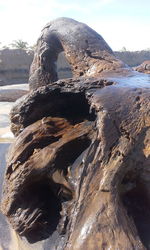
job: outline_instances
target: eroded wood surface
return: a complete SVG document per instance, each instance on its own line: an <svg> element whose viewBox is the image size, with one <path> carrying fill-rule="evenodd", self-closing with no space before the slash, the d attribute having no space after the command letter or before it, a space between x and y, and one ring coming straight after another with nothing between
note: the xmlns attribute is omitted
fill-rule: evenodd
<svg viewBox="0 0 150 250"><path fill-rule="evenodd" d="M48 82L46 82L44 73L42 73L43 79L39 78L39 64L36 54L31 70L32 79L30 84L32 91L17 102L11 112L11 121L12 131L17 137L9 152L5 177L3 198L1 209L23 242L23 236L28 240L29 246L44 239L43 249L90 249L135 249L150 249L150 239L149 235L150 227L150 194L149 190L150 180L150 79L147 75L136 73L122 64L117 59L113 59L119 67L113 62L114 69L107 63L108 75L102 77L99 71L94 72L92 77L88 77L83 64L81 68L85 70L83 76L78 78L76 72L76 78L53 82L53 70L49 70ZM96 45L91 41L92 53L98 50L100 55L104 48L111 58L114 58L113 52L105 43L102 38L98 36L86 26L79 24L78 34L81 27L90 34L89 38L97 36ZM50 42L62 41L62 36L52 39L51 27L57 26L60 20L45 27L43 34L51 46L56 46ZM71 40L63 41L64 51L71 51L67 47ZM82 43L78 45L74 47L72 54L77 53ZM100 58L94 59L99 70ZM78 24L72 21L68 25L73 27ZM43 38L38 43L36 53L39 49L39 45ZM62 19L61 23L66 23L67 19ZM53 56L49 58L54 62ZM73 62L74 66L79 63Z"/></svg>

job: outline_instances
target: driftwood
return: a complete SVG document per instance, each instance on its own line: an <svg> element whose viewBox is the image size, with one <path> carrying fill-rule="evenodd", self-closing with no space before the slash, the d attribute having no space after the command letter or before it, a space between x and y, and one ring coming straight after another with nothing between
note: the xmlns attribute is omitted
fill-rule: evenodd
<svg viewBox="0 0 150 250"><path fill-rule="evenodd" d="M9 151L6 170L2 206L2 210L17 233L22 239L23 235L28 241L30 246L34 243L45 239L47 246L43 244L43 249L95 249L125 249L150 249L150 193L149 189L150 179L150 81L147 75L134 72L115 57L112 51L100 35L85 25L63 17L52 22L45 27L38 41L34 59L30 74L30 93L17 101L11 112L11 125L13 133L17 136ZM57 78L57 73L54 67L58 54L63 49L74 73L74 79L61 80L54 82Z"/></svg>
<svg viewBox="0 0 150 250"><path fill-rule="evenodd" d="M33 61L30 70L30 76L29 80L31 89L36 89L37 87L45 85L58 80L56 68L56 63L58 55L60 52L64 51L65 56L70 65L72 69L73 77L80 77L105 76L109 74L111 76L115 73L121 73L121 75L129 73L130 68L121 61L115 57L114 53L101 36L85 24L76 21L72 19L64 18L60 18L51 22L45 26L39 39L38 40Z"/></svg>
<svg viewBox="0 0 150 250"><path fill-rule="evenodd" d="M134 71L135 70L142 73L150 74L150 60L146 60L148 61L144 61L143 63L136 67L134 67Z"/></svg>

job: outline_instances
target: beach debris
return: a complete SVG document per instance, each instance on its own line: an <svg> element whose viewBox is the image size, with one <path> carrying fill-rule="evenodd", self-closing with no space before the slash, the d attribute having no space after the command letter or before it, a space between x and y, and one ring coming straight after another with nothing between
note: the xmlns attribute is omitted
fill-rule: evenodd
<svg viewBox="0 0 150 250"><path fill-rule="evenodd" d="M11 112L11 128L16 138L10 148L7 158L7 165L1 209L22 241L26 238L30 245L43 240L50 249L79 250L104 249L148 249L150 242L149 232L150 228L150 193L149 189L150 181L150 85L146 75L134 72L117 59L110 48L105 42L102 37L86 25L68 18L61 18L49 23L44 29L38 41L33 63L30 72L30 93L16 102ZM70 79L62 79L57 81L57 73L54 67L57 56L64 49L66 57L71 65L74 77ZM142 84L139 83L141 75L143 80Z"/></svg>

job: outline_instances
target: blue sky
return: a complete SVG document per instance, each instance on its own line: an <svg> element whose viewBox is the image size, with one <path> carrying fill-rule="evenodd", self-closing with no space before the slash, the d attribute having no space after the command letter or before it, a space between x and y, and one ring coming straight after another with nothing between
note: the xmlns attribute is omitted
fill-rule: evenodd
<svg viewBox="0 0 150 250"><path fill-rule="evenodd" d="M9 44L14 40L21 39L28 42L30 45L35 44L38 37L43 26L51 20L63 16L70 17L87 24L103 36L103 37L113 50L121 50L124 45L129 50L138 50L150 48L150 0L73 0L75 1L64 0L0 0L0 41L4 44Z"/></svg>

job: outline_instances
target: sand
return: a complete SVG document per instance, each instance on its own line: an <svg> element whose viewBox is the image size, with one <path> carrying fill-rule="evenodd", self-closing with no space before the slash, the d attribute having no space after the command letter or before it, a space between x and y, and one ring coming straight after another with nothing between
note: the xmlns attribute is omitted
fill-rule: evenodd
<svg viewBox="0 0 150 250"><path fill-rule="evenodd" d="M5 217L0 212L0 245L1 249L8 249L8 247L10 244L11 239L9 226L7 222ZM8 143L0 143L0 199L1 201L2 190L3 178L5 170L6 163L5 159L5 155L7 151L10 144Z"/></svg>
<svg viewBox="0 0 150 250"><path fill-rule="evenodd" d="M0 102L13 102L15 101L22 96L28 93L29 89L29 85L27 84L20 84L16 85L11 85L1 86L0 89Z"/></svg>
<svg viewBox="0 0 150 250"><path fill-rule="evenodd" d="M6 162L5 159L8 148L11 142L13 141L14 137L10 130L10 123L9 114L11 109L14 102L8 102L10 97L10 93L12 94L14 92L10 92L11 91L15 91L17 88L17 92L21 90L28 90L28 88L27 84L22 84L24 85L16 85L6 86L0 87L0 96L3 100L4 96L7 101L7 102L1 102L0 103L0 199L1 201L2 190L3 178L6 166ZM0 249L7 250L5 249L13 250L17 250L17 249L12 242L12 231L10 228L4 215L0 212ZM7 92L8 90L9 94L7 97Z"/></svg>
<svg viewBox="0 0 150 250"><path fill-rule="evenodd" d="M13 139L13 135L10 130L10 121L9 117L10 109L12 108L13 102L0 102L0 142L11 142Z"/></svg>

